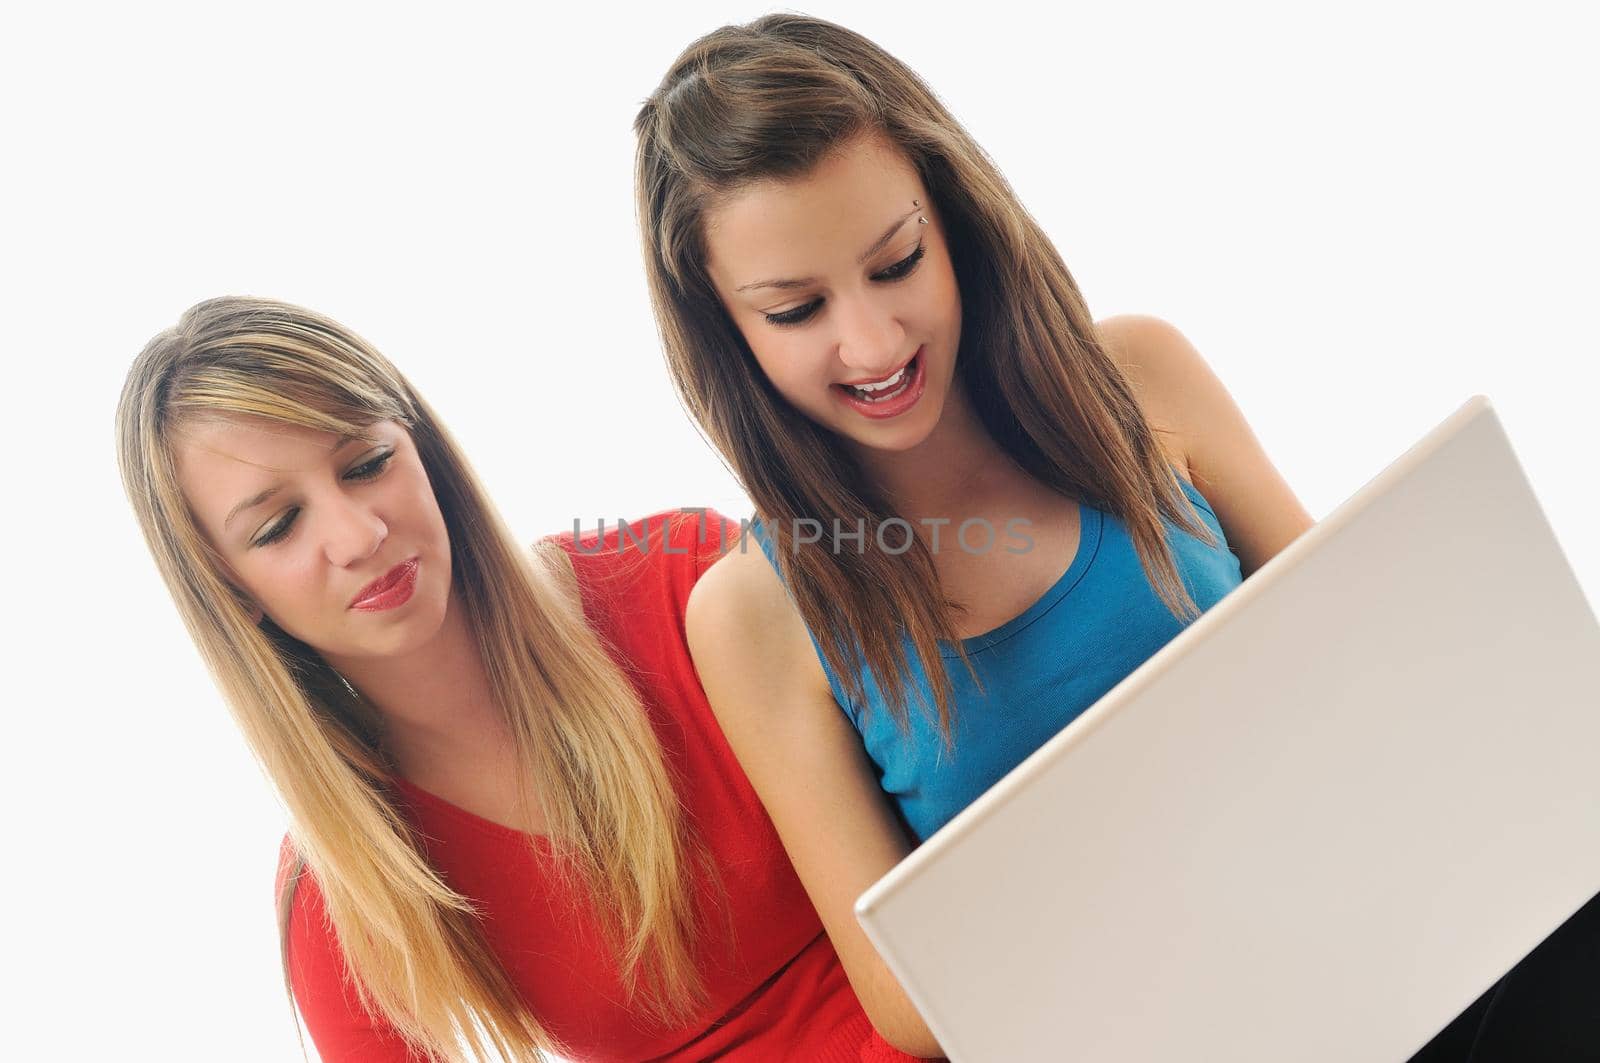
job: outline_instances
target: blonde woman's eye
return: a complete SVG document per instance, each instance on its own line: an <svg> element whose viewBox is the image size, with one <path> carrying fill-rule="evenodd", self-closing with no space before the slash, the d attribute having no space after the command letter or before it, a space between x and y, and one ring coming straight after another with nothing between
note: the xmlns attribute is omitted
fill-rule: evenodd
<svg viewBox="0 0 1600 1063"><path fill-rule="evenodd" d="M347 478L360 480L373 478L383 470L394 455L395 451L391 450L375 457L347 474Z"/></svg>
<svg viewBox="0 0 1600 1063"><path fill-rule="evenodd" d="M396 453L392 450L379 455L348 472L345 478L352 480L370 480L380 474ZM261 538L255 541L254 546L266 546L280 541L288 536L300 508L295 507L285 513L284 517L277 523Z"/></svg>
<svg viewBox="0 0 1600 1063"><path fill-rule="evenodd" d="M286 537L295 517L299 511L297 507L288 511L280 521L272 527L266 535L256 541L254 545L259 546L266 546L279 541Z"/></svg>

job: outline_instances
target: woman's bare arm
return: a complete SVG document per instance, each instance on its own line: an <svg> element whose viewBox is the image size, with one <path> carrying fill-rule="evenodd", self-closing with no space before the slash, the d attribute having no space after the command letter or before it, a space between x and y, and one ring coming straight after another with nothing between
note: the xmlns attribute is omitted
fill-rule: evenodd
<svg viewBox="0 0 1600 1063"><path fill-rule="evenodd" d="M686 625L690 650L716 717L776 828L803 885L818 912L852 986L874 1026L886 1041L915 1056L936 1057L943 1055L925 1023L854 918L856 898L912 849L878 784L858 734L834 700L803 624L772 566L753 542L742 551L737 545L700 578L687 604Z"/></svg>

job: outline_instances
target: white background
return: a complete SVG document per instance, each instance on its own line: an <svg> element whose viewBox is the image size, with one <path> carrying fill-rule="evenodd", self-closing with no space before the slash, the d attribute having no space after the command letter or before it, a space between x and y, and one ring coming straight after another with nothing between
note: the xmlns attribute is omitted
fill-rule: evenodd
<svg viewBox="0 0 1600 1063"><path fill-rule="evenodd" d="M696 35L765 8L680 1L629 8L323 6L55 7L8 18L1 50L5 438L5 901L9 1058L282 1060L299 1054L279 980L270 886L283 816L190 646L133 524L114 471L111 421L122 373L145 340L202 297L245 292L307 303L363 332L405 370L458 434L514 527L527 539L571 525L699 503L746 513L743 497L675 404L648 311L633 224L630 120L673 56ZM1600 590L1600 531L1591 436L1597 386L1595 105L1600 88L1579 5L1524 5L1515 15L1475 5L1093 4L1053 9L990 0L966 6L819 3L808 10L869 34L920 72L989 151L1061 249L1097 316L1146 311L1176 322L1208 357L1313 515L1322 517L1474 392L1492 398L1592 603Z"/></svg>

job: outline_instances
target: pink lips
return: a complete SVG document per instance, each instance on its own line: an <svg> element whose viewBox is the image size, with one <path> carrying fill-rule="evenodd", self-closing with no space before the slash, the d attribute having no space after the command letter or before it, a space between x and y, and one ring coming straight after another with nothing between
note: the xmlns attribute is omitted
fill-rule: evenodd
<svg viewBox="0 0 1600 1063"><path fill-rule="evenodd" d="M924 354L925 348L919 348L909 363L907 369L908 376L891 397L874 401L862 399L846 385L834 385L835 392L843 403L858 413L872 420L884 420L901 415L916 405L922 396L925 387Z"/></svg>
<svg viewBox="0 0 1600 1063"><path fill-rule="evenodd" d="M383 576L363 588L351 603L350 608L366 611L377 611L395 607L407 601L414 590L416 574L419 562L418 558L413 557L397 565Z"/></svg>

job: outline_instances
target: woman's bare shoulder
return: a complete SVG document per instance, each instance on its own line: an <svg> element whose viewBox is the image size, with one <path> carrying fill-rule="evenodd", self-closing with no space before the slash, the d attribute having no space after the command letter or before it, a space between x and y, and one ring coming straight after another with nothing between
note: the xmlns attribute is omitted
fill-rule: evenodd
<svg viewBox="0 0 1600 1063"><path fill-rule="evenodd" d="M777 571L748 530L729 538L727 551L707 568L691 592L684 619L691 652L703 678L710 672L738 671L749 678L764 674L797 684L802 691L818 687L825 692L828 686L799 613Z"/></svg>
<svg viewBox="0 0 1600 1063"><path fill-rule="evenodd" d="M1129 382L1158 443L1163 449L1169 462L1192 482L1190 436L1183 397L1179 392L1181 373L1174 364L1175 357L1193 349L1174 326L1159 318L1147 315L1125 314L1102 319L1095 324L1107 351Z"/></svg>
<svg viewBox="0 0 1600 1063"><path fill-rule="evenodd" d="M747 527L729 536L723 554L708 567L696 584L689 601L687 621L691 628L698 627L703 631L730 634L745 627L756 642L776 625L782 627L791 615L798 621L797 612L774 565L770 562Z"/></svg>
<svg viewBox="0 0 1600 1063"><path fill-rule="evenodd" d="M1221 379L1197 349L1177 328L1158 318L1132 314L1110 319L1098 325L1111 355L1122 363L1151 420L1166 423L1182 446L1188 478L1206 496L1224 530L1231 549L1239 557L1243 574L1247 577L1315 522L1271 459Z"/></svg>

